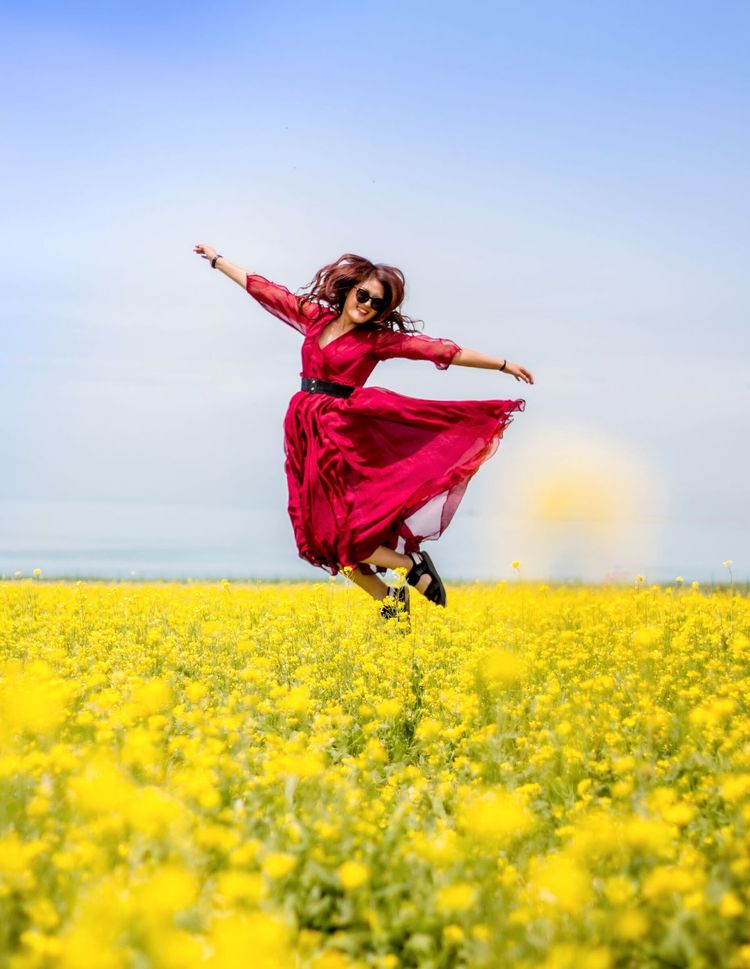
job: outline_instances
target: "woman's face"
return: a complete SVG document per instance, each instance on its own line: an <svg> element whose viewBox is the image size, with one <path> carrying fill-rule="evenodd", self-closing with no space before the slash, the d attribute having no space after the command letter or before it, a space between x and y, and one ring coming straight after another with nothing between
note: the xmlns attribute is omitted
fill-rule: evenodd
<svg viewBox="0 0 750 969"><path fill-rule="evenodd" d="M372 276L352 287L347 296L344 306L344 312L355 325L372 321L382 312L383 306L373 310L371 301L360 303L357 298L357 292L364 290L375 300L385 300L385 292L382 284L376 277Z"/></svg>

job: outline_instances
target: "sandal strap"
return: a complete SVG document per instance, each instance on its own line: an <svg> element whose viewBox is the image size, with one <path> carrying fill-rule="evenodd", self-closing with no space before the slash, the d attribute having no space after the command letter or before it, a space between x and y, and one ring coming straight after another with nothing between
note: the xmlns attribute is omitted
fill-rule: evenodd
<svg viewBox="0 0 750 969"><path fill-rule="evenodd" d="M422 576L427 575L431 576L430 581L423 591L423 595L430 601L437 602L440 591L440 586L438 581L432 572L424 556L419 553L415 553L420 555L421 561L417 563L412 557L414 564L407 576L407 581L411 586L416 586Z"/></svg>
<svg viewBox="0 0 750 969"><path fill-rule="evenodd" d="M413 586L416 586L420 578L426 574L431 574L424 557L421 557L420 562L416 562L410 553L413 563L412 567L407 575L407 583Z"/></svg>

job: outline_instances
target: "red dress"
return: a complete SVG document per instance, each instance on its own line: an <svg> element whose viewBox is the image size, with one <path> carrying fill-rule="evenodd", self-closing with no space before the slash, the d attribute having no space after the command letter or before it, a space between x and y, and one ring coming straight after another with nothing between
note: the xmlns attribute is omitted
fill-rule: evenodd
<svg viewBox="0 0 750 969"><path fill-rule="evenodd" d="M423 541L437 539L447 528L475 471L494 453L513 412L525 410L525 400L437 401L408 397L380 387L363 387L379 360L397 357L428 360L444 371L461 348L451 340L401 332L363 324L319 348L320 332L339 314L314 302L300 309L300 297L257 274L247 274L246 290L267 310L303 335L301 376L313 377L357 387L347 399L299 390L291 398L284 420L285 469L289 496L288 509L300 557L336 576L343 566L356 567L381 544L401 552L416 551ZM386 572L386 567L361 565L362 572Z"/></svg>

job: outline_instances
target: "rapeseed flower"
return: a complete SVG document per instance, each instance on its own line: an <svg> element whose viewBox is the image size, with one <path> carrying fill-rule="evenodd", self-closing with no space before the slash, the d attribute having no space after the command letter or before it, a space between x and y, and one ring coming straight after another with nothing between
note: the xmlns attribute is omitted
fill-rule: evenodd
<svg viewBox="0 0 750 969"><path fill-rule="evenodd" d="M439 888L435 898L435 903L438 911L446 913L463 912L472 908L477 900L477 887L465 882L458 882Z"/></svg>
<svg viewBox="0 0 750 969"><path fill-rule="evenodd" d="M472 792L459 807L457 813L457 821L467 839L475 840L499 847L503 847L522 837L531 830L535 822L534 814L517 794L502 790L488 790L483 792Z"/></svg>
<svg viewBox="0 0 750 969"><path fill-rule="evenodd" d="M265 875L272 880L281 879L287 876L297 866L297 858L289 853L281 852L272 852L267 855L262 864L262 870Z"/></svg>
<svg viewBox="0 0 750 969"><path fill-rule="evenodd" d="M367 882L369 875L368 867L356 861L347 861L338 867L337 873L340 883L346 890L351 891L357 889Z"/></svg>
<svg viewBox="0 0 750 969"><path fill-rule="evenodd" d="M750 890L750 717L746 686L750 656L750 604L743 594L676 589L499 584L456 587L447 613L414 598L412 635L406 639L373 624L368 602L333 584L191 583L130 584L34 582L20 577L0 587L0 926L10 969L81 969L93 951L104 968L147 964L169 969L246 967L249 950L261 968L358 969L418 964L517 965L526 969L599 969L633 963L651 969L679 913L680 939L695 962L750 966L744 931Z"/></svg>
<svg viewBox="0 0 750 969"><path fill-rule="evenodd" d="M251 957L253 969L296 969L290 942L289 928L280 917L261 912L216 916L209 929L207 943L211 954L206 962L207 969L247 969Z"/></svg>

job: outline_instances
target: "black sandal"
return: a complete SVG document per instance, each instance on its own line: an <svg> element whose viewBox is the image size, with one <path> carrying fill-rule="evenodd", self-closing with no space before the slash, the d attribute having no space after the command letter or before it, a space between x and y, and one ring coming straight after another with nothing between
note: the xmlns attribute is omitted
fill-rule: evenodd
<svg viewBox="0 0 750 969"><path fill-rule="evenodd" d="M387 596L391 597L395 600L394 604L386 603L382 603L380 611L383 619L396 618L400 615L406 615L408 620L410 616L410 599L408 587L405 585L398 587L387 586Z"/></svg>
<svg viewBox="0 0 750 969"><path fill-rule="evenodd" d="M445 587L428 553L420 551L413 553L407 553L413 562L413 566L407 574L407 581L411 586L416 586L422 576L426 574L431 576L431 580L422 594L430 601L444 607L446 606L447 598ZM420 556L420 561L415 560L415 555Z"/></svg>

